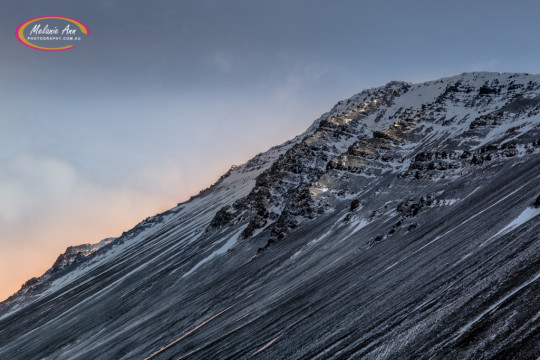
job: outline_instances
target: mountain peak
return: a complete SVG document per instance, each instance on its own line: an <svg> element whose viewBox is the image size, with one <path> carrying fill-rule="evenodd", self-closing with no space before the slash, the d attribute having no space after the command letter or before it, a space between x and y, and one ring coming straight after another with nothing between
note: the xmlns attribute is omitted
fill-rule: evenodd
<svg viewBox="0 0 540 360"><path fill-rule="evenodd" d="M108 358L188 357L196 359L219 358L246 358L256 354L262 358L474 358L537 357L538 325L530 320L538 311L534 287L540 277L538 260L540 221L538 202L540 154L540 76L533 74L475 72L421 83L394 81L380 87L367 89L341 101L315 121L304 133L259 155L239 166L234 166L212 186L169 211L148 218L118 238L103 243L68 248L42 278L29 281L21 292L0 305L1 357ZM26 335L35 330L48 335L38 338Z"/></svg>

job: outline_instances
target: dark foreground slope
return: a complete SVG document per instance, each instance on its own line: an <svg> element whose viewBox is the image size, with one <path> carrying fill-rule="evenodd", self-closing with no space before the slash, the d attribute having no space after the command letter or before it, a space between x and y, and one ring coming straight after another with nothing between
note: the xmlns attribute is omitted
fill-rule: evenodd
<svg viewBox="0 0 540 360"><path fill-rule="evenodd" d="M91 254L84 254L26 285L19 293L0 305L0 359L343 359L485 359L498 358L537 359L540 354L540 208L540 75L473 73L421 84L394 82L380 88L367 90L337 105L300 136L229 171L218 183L184 204L149 219Z"/></svg>

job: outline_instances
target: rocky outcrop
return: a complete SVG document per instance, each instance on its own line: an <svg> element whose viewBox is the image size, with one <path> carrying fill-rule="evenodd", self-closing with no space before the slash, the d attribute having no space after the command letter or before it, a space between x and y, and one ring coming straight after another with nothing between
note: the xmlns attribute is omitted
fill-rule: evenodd
<svg viewBox="0 0 540 360"><path fill-rule="evenodd" d="M87 245L68 248L45 276L28 281L18 295L0 305L0 358L91 358L187 358L199 359L260 357L265 359L298 358L464 359L537 358L539 341L538 304L540 206L538 169L540 165L540 120L536 100L540 95L539 75L474 73L418 84L394 82L380 88L367 90L339 103L301 135L227 172L217 183L169 211L148 218L107 245L95 250Z"/></svg>

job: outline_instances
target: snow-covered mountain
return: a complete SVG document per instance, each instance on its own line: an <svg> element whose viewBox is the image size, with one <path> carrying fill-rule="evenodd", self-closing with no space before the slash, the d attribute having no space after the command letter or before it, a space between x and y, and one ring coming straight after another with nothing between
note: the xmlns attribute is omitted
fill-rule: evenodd
<svg viewBox="0 0 540 360"><path fill-rule="evenodd" d="M506 358L537 359L540 353L540 75L478 72L417 84L395 82L361 92L339 103L299 136L229 170L217 183L169 211L148 218L118 238L67 249L47 273L26 283L20 291L0 305L0 359L329 359L354 358L377 359L453 359Z"/></svg>

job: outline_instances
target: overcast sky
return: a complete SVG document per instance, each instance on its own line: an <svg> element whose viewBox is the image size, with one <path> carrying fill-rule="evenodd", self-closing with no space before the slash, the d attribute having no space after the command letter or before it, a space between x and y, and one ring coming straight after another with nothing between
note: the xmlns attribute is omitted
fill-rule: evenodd
<svg viewBox="0 0 540 360"><path fill-rule="evenodd" d="M154 1L116 0L90 1L61 0L3 1L0 10L0 300L17 290L22 282L45 271L66 246L96 241L122 233L144 218L171 207L215 181L230 165L243 163L252 156L297 135L339 100L369 87L382 85L391 80L424 81L474 70L529 72L539 72L540 3L536 1L462 1L232 0ZM68 16L84 22L92 34L74 50L47 53L22 46L13 35L17 26L30 18L49 15Z"/></svg>

